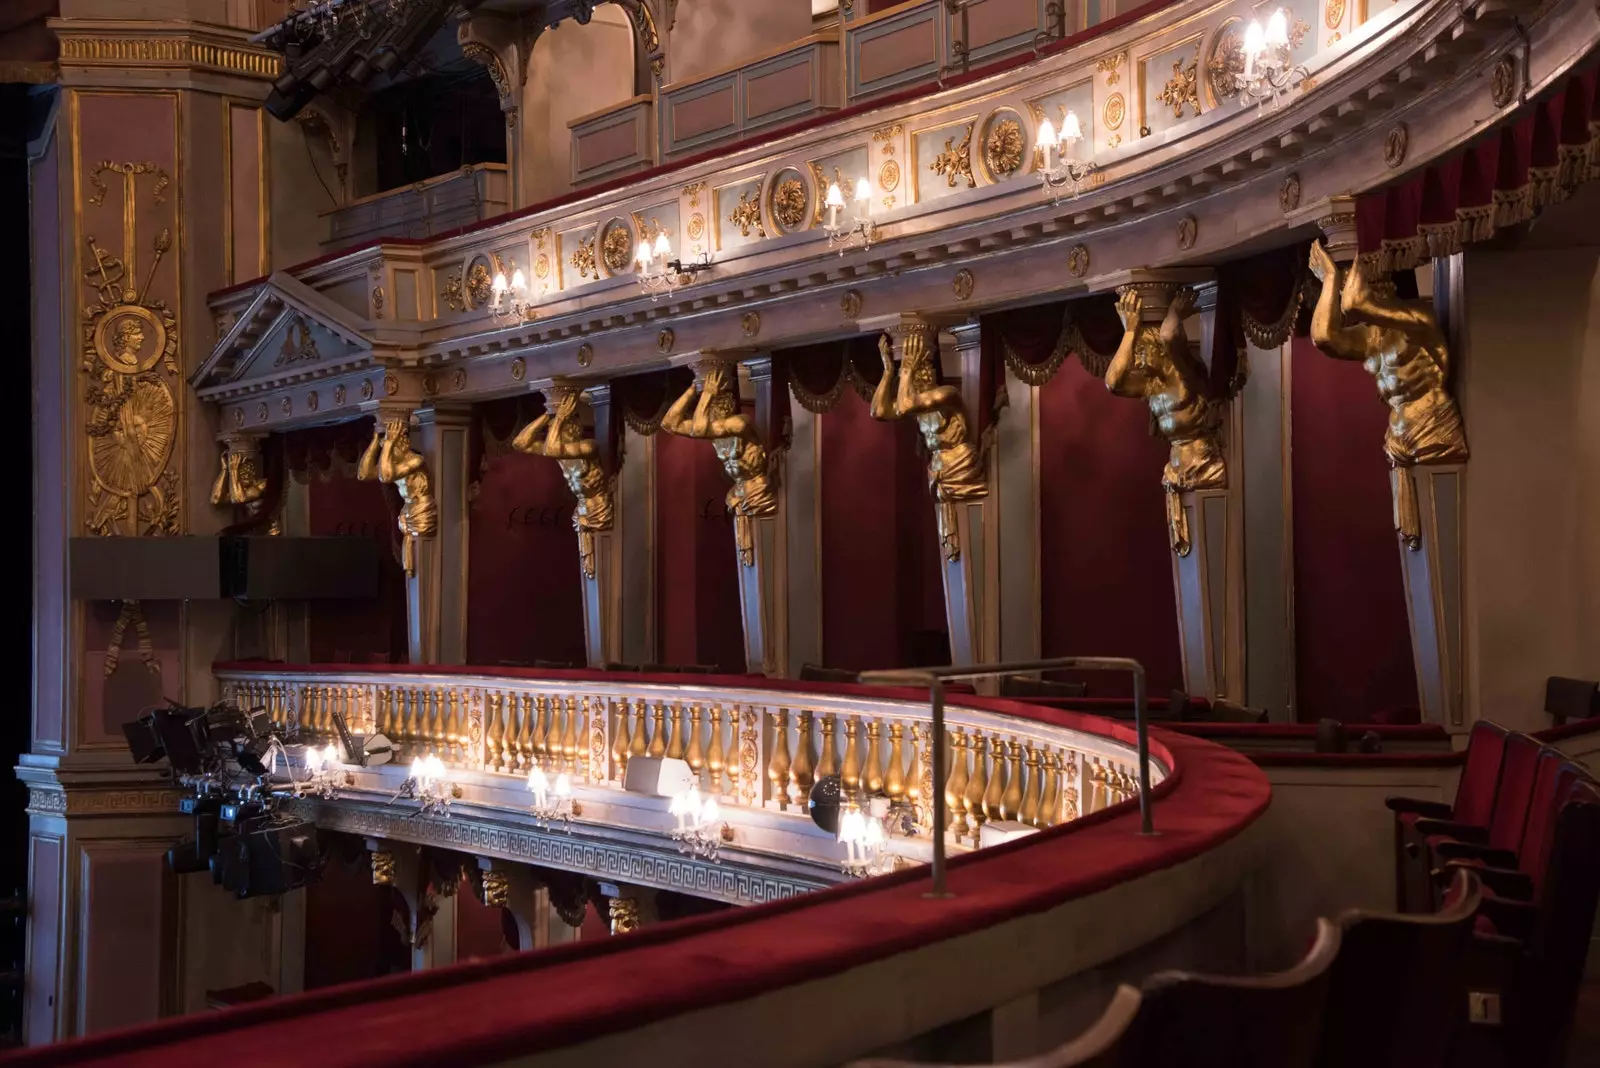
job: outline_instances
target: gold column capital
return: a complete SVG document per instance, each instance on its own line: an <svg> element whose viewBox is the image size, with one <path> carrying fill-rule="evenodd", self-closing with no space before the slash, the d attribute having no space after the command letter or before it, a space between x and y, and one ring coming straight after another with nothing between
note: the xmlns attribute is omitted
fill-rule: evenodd
<svg viewBox="0 0 1600 1068"><path fill-rule="evenodd" d="M59 39L59 68L63 85L103 84L108 76L134 81L145 71L178 71L191 74L222 75L258 83L262 94L283 71L283 58L279 53L251 43L246 30L181 20L66 18L51 18L46 23Z"/></svg>
<svg viewBox="0 0 1600 1068"><path fill-rule="evenodd" d="M1324 243L1329 255L1336 264L1344 265L1354 261L1358 253L1355 201L1354 196L1342 195L1329 198L1324 209L1318 212L1317 224L1324 234Z"/></svg>

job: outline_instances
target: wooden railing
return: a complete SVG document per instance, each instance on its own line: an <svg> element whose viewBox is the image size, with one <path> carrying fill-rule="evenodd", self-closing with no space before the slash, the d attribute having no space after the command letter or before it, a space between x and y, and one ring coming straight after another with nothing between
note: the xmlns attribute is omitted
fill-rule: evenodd
<svg viewBox="0 0 1600 1068"><path fill-rule="evenodd" d="M396 673L227 666L216 672L225 696L248 708L264 708L279 727L315 742L333 738L336 711L359 734L382 733L401 746L400 761L431 753L452 768L500 776L524 776L534 767L569 774L576 786L619 789L629 761L640 756L681 758L697 775L703 792L731 805L805 815L807 797L816 779L837 774L847 794L879 797L911 806L919 839L930 837L933 777L929 710L915 697L880 698L795 692L694 682L541 679L461 674ZM1016 821L1037 828L1051 827L1106 808L1136 794L1135 747L1108 735L955 705L947 710L950 769L946 784L951 840L975 845L979 829L990 820ZM1152 770L1157 781L1170 770L1158 764Z"/></svg>

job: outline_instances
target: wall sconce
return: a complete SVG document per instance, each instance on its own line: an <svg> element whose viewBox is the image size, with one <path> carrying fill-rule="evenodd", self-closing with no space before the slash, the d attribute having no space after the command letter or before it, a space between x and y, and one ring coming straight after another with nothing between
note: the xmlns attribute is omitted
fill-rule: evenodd
<svg viewBox="0 0 1600 1068"><path fill-rule="evenodd" d="M859 878L864 878L895 871L898 865L897 856L884 848L887 840L882 821L854 806L841 813L838 835L838 840L847 846L847 857L841 866L846 874Z"/></svg>
<svg viewBox="0 0 1600 1068"><path fill-rule="evenodd" d="M413 760L408 778L402 785L396 797L419 801L420 806L417 815L428 816L448 817L451 800L462 797L462 787L446 778L446 769L437 756L429 755Z"/></svg>
<svg viewBox="0 0 1600 1068"><path fill-rule="evenodd" d="M830 248L839 247L841 256L852 247L870 248L877 236L876 225L870 220L872 190L867 178L857 179L850 203L854 205L854 222L847 227L841 217L847 205L843 191L838 182L831 182L827 188L824 203L827 212L824 227L828 235Z"/></svg>
<svg viewBox="0 0 1600 1068"><path fill-rule="evenodd" d="M1080 123L1074 112L1063 109L1061 126L1059 132L1047 117L1041 122L1036 139L1036 147L1042 155L1039 171L1044 188L1054 201L1060 199L1060 190L1070 182L1073 197L1079 196L1081 183L1098 169L1095 163L1078 159L1076 153L1083 139Z"/></svg>
<svg viewBox="0 0 1600 1068"><path fill-rule="evenodd" d="M553 822L559 820L570 834L570 820L581 812L581 808L573 798L570 776L564 772L557 773L553 783L541 767L536 765L529 772L527 784L534 797L532 808L534 815L548 827Z"/></svg>
<svg viewBox="0 0 1600 1068"><path fill-rule="evenodd" d="M338 748L332 743L320 750L311 745L306 748L304 760L308 777L305 782L294 782L295 797L315 796L329 801L337 796L338 787L347 784L349 780L341 765Z"/></svg>
<svg viewBox="0 0 1600 1068"><path fill-rule="evenodd" d="M733 838L731 825L720 819L720 807L715 797L702 798L697 788L691 786L688 790L673 796L669 804L669 813L677 819L677 827L670 832L680 851L686 855L717 861L720 844Z"/></svg>
<svg viewBox="0 0 1600 1068"><path fill-rule="evenodd" d="M658 230L653 241L643 236L636 249L635 268L641 288L655 300L661 292L671 292L676 286L690 282L694 275L711 267L709 253L701 252L697 258L686 262L679 258L673 258L669 239L664 229Z"/></svg>
<svg viewBox="0 0 1600 1068"><path fill-rule="evenodd" d="M1288 33L1288 18L1285 10L1281 8L1271 14L1265 30L1253 19L1246 32L1243 48L1245 63L1240 95L1241 103L1255 101L1260 110L1276 109L1280 105L1282 96L1303 85L1310 73L1303 65L1290 66L1291 46Z"/></svg>
<svg viewBox="0 0 1600 1068"><path fill-rule="evenodd" d="M523 321L533 316L533 304L528 298L528 287L523 272L513 264L513 271L509 281L497 259L497 269L492 281L489 308L496 319Z"/></svg>

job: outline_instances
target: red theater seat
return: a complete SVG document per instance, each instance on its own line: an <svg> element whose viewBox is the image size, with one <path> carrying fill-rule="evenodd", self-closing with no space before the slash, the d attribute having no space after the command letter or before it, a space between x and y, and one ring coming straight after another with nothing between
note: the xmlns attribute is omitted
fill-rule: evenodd
<svg viewBox="0 0 1600 1068"><path fill-rule="evenodd" d="M1420 820L1445 821L1461 829L1461 837L1485 836L1495 804L1509 737L1505 728L1482 719L1475 724L1470 735L1464 765L1453 804L1410 798L1388 798L1387 805L1395 814L1397 906L1401 911L1428 911L1431 903L1428 880L1430 868L1423 848L1425 836L1415 829ZM1535 747L1530 739L1517 744L1530 758Z"/></svg>

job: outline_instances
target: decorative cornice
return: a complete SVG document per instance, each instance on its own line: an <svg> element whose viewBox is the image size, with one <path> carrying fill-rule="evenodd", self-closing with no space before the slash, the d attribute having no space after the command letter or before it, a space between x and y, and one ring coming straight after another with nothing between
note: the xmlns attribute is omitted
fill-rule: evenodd
<svg viewBox="0 0 1600 1068"><path fill-rule="evenodd" d="M170 788L128 789L66 789L32 785L29 789L28 813L32 815L78 817L94 816L113 817L158 815L163 816L176 815L181 792Z"/></svg>
<svg viewBox="0 0 1600 1068"><path fill-rule="evenodd" d="M641 847L606 844L564 833L490 826L460 818L411 818L366 810L343 802L297 806L297 810L324 828L374 838L436 846L590 875L604 880L678 891L741 905L754 905L823 888L828 884L755 871L730 864L657 853Z"/></svg>

